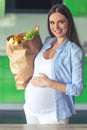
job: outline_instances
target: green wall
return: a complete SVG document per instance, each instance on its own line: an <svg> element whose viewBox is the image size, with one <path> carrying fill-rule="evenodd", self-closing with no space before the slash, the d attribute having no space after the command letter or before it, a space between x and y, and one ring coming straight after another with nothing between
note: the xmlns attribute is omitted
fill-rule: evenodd
<svg viewBox="0 0 87 130"><path fill-rule="evenodd" d="M15 84L14 78L10 70L9 64L9 60L7 56L0 56L0 102L3 103L20 103L24 102L24 90L17 90Z"/></svg>
<svg viewBox="0 0 87 130"><path fill-rule="evenodd" d="M87 17L87 0L63 0L63 2L66 6L67 4L67 6L71 11L73 15L73 16L78 17Z"/></svg>
<svg viewBox="0 0 87 130"><path fill-rule="evenodd" d="M4 16L5 14L5 0L0 0L0 16Z"/></svg>

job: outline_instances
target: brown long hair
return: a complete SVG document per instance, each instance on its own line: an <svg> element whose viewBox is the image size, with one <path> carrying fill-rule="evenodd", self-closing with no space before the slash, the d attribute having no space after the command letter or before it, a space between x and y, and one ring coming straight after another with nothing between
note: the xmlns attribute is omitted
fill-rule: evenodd
<svg viewBox="0 0 87 130"><path fill-rule="evenodd" d="M61 4L57 4L53 6L50 10L48 14L48 27L49 35L50 33L51 37L55 37L53 33L51 32L49 23L49 19L50 15L56 12L58 12L65 16L67 18L68 22L68 29L67 36L68 40L69 40L76 43L81 49L82 47L79 40L75 25L72 15L70 11L65 5Z"/></svg>

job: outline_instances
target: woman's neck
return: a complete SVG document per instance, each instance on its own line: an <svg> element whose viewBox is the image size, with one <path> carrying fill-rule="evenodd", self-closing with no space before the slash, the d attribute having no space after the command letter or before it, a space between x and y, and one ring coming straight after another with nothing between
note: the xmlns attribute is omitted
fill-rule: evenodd
<svg viewBox="0 0 87 130"><path fill-rule="evenodd" d="M65 37L63 38L57 38L56 44L60 45L68 38Z"/></svg>
<svg viewBox="0 0 87 130"><path fill-rule="evenodd" d="M55 49L61 45L66 39L67 38L57 38L56 42L53 44L52 48Z"/></svg>

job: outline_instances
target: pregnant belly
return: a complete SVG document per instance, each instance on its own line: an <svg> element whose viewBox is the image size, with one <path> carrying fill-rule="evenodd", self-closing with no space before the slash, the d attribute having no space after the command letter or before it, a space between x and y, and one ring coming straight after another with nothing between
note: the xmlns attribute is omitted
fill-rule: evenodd
<svg viewBox="0 0 87 130"><path fill-rule="evenodd" d="M29 84L26 90L25 95L26 103L27 103L29 108L32 112L41 113L48 111L46 112L50 111L53 111L55 108L55 103L53 91L51 88L45 87L46 88L35 87L31 84Z"/></svg>

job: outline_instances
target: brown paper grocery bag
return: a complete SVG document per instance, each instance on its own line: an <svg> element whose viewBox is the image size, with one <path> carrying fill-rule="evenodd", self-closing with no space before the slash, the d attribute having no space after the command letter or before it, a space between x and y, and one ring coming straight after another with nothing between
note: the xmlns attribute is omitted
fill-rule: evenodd
<svg viewBox="0 0 87 130"><path fill-rule="evenodd" d="M31 40L26 40L22 43L18 44L19 45L14 46L14 44L9 44L9 38L12 36L10 36L6 39L7 43L6 51L8 56L10 60L10 65L11 71L14 76L16 84L16 86L18 90L23 89L25 89L27 85L32 77L34 69L34 60L36 56L40 50L42 46L42 44L41 40L40 35L39 35L35 37ZM22 35L21 33L20 35Z"/></svg>

